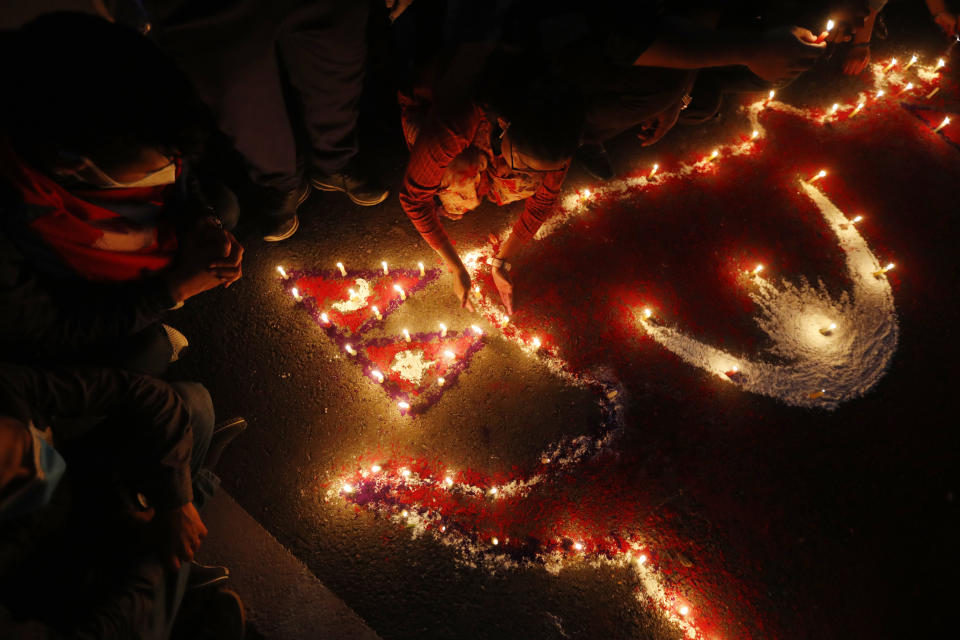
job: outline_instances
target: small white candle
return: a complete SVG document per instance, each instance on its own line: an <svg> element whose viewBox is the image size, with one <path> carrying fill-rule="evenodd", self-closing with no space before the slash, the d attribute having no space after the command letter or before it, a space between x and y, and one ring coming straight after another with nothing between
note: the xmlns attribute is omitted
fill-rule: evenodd
<svg viewBox="0 0 960 640"><path fill-rule="evenodd" d="M382 373L378 370L375 369L371 371L371 374L378 382L382 384L384 381L384 377Z"/></svg>
<svg viewBox="0 0 960 640"><path fill-rule="evenodd" d="M579 542L575 542L572 547L577 551L581 551L583 548L583 544Z"/></svg>
<svg viewBox="0 0 960 640"><path fill-rule="evenodd" d="M904 72L905 71L911 67L912 65L916 63L918 59L918 55L913 55L910 60L904 68Z"/></svg>
<svg viewBox="0 0 960 640"><path fill-rule="evenodd" d="M510 317L505 315L503 320L503 324L505 325L509 324L510 320Z"/></svg>
<svg viewBox="0 0 960 640"><path fill-rule="evenodd" d="M807 182L811 184L826 176L827 174L826 170L821 170Z"/></svg>
<svg viewBox="0 0 960 640"><path fill-rule="evenodd" d="M342 262L337 262L336 265L340 271L341 275L345 277L347 274L344 266Z"/></svg>
<svg viewBox="0 0 960 640"><path fill-rule="evenodd" d="M950 119L947 115L940 124L933 130L934 134L938 132L950 123Z"/></svg>
<svg viewBox="0 0 960 640"><path fill-rule="evenodd" d="M897 63L897 58L892 58L888 65L887 66L883 68L882 72L885 73L894 67Z"/></svg>
<svg viewBox="0 0 960 640"><path fill-rule="evenodd" d="M645 564L647 560L647 556L645 554L641 554L637 559L637 565L641 565Z"/></svg>
<svg viewBox="0 0 960 640"><path fill-rule="evenodd" d="M346 352L351 355L356 355L356 350L350 344L346 344L345 347Z"/></svg>
<svg viewBox="0 0 960 640"><path fill-rule="evenodd" d="M850 114L848 117L853 117L859 113L864 107L866 103L861 101Z"/></svg>
<svg viewBox="0 0 960 640"><path fill-rule="evenodd" d="M904 86L900 93L902 95L910 91L914 88L913 82L909 82L908 84Z"/></svg>
<svg viewBox="0 0 960 640"><path fill-rule="evenodd" d="M939 91L940 89L939 85L932 90L925 96L926 99L930 99L936 95Z"/></svg>
<svg viewBox="0 0 960 640"><path fill-rule="evenodd" d="M873 273L874 277L879 277L891 270L895 267L894 263L890 262L885 266L878 270Z"/></svg>
<svg viewBox="0 0 960 640"><path fill-rule="evenodd" d="M325 324L329 324L329 319L328 314L324 312L325 313L321 313L321 321Z"/></svg>
<svg viewBox="0 0 960 640"><path fill-rule="evenodd" d="M590 190L585 188L582 192L582 197L586 199L588 199L591 197L592 193Z"/></svg>
<svg viewBox="0 0 960 640"><path fill-rule="evenodd" d="M649 177L651 178L655 176L658 171L659 167L659 166L656 162L652 167L651 172L650 170Z"/></svg>
<svg viewBox="0 0 960 640"><path fill-rule="evenodd" d="M831 108L830 111L830 115L835 115L838 110L840 106L838 103L834 103Z"/></svg>
<svg viewBox="0 0 960 640"><path fill-rule="evenodd" d="M406 342L410 343L412 341L411 336L409 332L405 327L402 331L402 332L405 338Z"/></svg>
<svg viewBox="0 0 960 640"><path fill-rule="evenodd" d="M719 153L718 149L714 149L711 154L706 160L707 163L711 162L718 157Z"/></svg>
<svg viewBox="0 0 960 640"><path fill-rule="evenodd" d="M446 337L447 333L447 328L445 324L441 323L439 323L441 337Z"/></svg>
<svg viewBox="0 0 960 640"><path fill-rule="evenodd" d="M768 94L768 97L767 102L772 101L775 95L775 91L774 90L770 90Z"/></svg>
<svg viewBox="0 0 960 640"><path fill-rule="evenodd" d="M291 289L291 293L295 301L299 302L303 299L299 292L299 290L295 287Z"/></svg>
<svg viewBox="0 0 960 640"><path fill-rule="evenodd" d="M377 306L373 305L371 308L377 320L382 320L382 315Z"/></svg>
<svg viewBox="0 0 960 640"><path fill-rule="evenodd" d="M418 262L420 277L424 277L425 275L425 267L423 262Z"/></svg>
<svg viewBox="0 0 960 640"><path fill-rule="evenodd" d="M878 90L875 95L875 99L878 99L882 97L885 93L886 92L882 89L880 90Z"/></svg>
<svg viewBox="0 0 960 640"><path fill-rule="evenodd" d="M439 386L443 386L445 383L445 378L443 377L438 377L438 379L437 381Z"/></svg>
<svg viewBox="0 0 960 640"><path fill-rule="evenodd" d="M384 276L389 274L388 266L386 261L382 261L381 263Z"/></svg>
<svg viewBox="0 0 960 640"><path fill-rule="evenodd" d="M863 216L861 215L857 215L850 221L854 224L858 223L859 222L863 219Z"/></svg>
<svg viewBox="0 0 960 640"><path fill-rule="evenodd" d="M406 294L402 287L400 285L396 284L394 285L393 286L394 290L398 292L400 296L401 300L406 300Z"/></svg>
<svg viewBox="0 0 960 640"><path fill-rule="evenodd" d="M410 409L410 405L408 403L403 401L399 401L397 404L398 407L401 412L404 412ZM405 476L409 476L409 472L407 472Z"/></svg>
<svg viewBox="0 0 960 640"><path fill-rule="evenodd" d="M287 279L287 274L283 266L277 266L276 269L283 279Z"/></svg>

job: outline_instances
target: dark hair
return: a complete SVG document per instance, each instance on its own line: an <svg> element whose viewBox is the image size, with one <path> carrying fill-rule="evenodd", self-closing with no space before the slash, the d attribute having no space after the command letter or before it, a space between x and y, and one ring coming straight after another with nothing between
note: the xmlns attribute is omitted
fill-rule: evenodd
<svg viewBox="0 0 960 640"><path fill-rule="evenodd" d="M581 92L551 65L537 56L507 47L499 47L488 57L479 76L474 99L495 115L509 122L509 134L514 144L523 151L547 162L559 162L570 158L579 145L584 123L584 102Z"/></svg>
<svg viewBox="0 0 960 640"><path fill-rule="evenodd" d="M143 148L154 148L169 154L195 155L201 150L211 126L211 117L184 74L153 42L130 28L82 13L60 12L41 16L16 31L4 34L0 55L0 78L7 91L0 110L2 124L21 153L43 155L58 149L85 155L105 164L118 164L132 160Z"/></svg>

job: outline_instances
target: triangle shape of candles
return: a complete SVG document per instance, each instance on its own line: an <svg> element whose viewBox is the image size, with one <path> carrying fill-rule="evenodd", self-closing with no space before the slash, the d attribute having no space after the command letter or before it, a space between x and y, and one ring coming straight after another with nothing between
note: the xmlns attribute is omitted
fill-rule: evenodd
<svg viewBox="0 0 960 640"><path fill-rule="evenodd" d="M394 401L402 414L411 415L420 414L437 402L444 392L455 384L460 374L468 368L473 357L484 345L482 333L470 328L463 331L432 332L411 334L407 332L398 336L388 336L351 344L353 359L363 368L364 374L372 383L381 387L386 395Z"/></svg>
<svg viewBox="0 0 960 640"><path fill-rule="evenodd" d="M381 324L386 317L398 309L406 300L409 295L424 288L439 277L441 269L390 269L386 275L380 270L347 270L345 277L338 269L322 271L291 271L281 280L283 287L295 297L311 314L316 322L333 337L348 338L358 336Z"/></svg>

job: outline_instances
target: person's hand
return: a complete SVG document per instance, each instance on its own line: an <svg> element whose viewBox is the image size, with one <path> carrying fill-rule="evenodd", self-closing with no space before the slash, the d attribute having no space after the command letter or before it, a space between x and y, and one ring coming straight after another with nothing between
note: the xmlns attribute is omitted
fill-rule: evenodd
<svg viewBox="0 0 960 640"><path fill-rule="evenodd" d="M178 570L182 563L190 562L195 556L208 531L194 505L191 501L183 506L169 511L163 512L157 520L163 553L167 563L171 569Z"/></svg>
<svg viewBox="0 0 960 640"><path fill-rule="evenodd" d="M826 49L826 43L816 43L817 37L807 29L795 26L777 29L766 32L760 45L756 49L747 66L756 75L767 82L780 85L787 83L813 66L817 59Z"/></svg>
<svg viewBox="0 0 960 640"><path fill-rule="evenodd" d="M385 4L386 8L391 10L389 14L389 18L391 22L396 20L413 2L413 0L385 0Z"/></svg>
<svg viewBox="0 0 960 640"><path fill-rule="evenodd" d="M492 267L492 276L506 310L507 315L513 315L513 284L510 272L500 267Z"/></svg>
<svg viewBox="0 0 960 640"><path fill-rule="evenodd" d="M683 106L681 100L677 102L660 113L653 119L645 124L644 128L638 136L641 141L641 146L650 146L656 143L661 139L674 127L677 122Z"/></svg>
<svg viewBox="0 0 960 640"><path fill-rule="evenodd" d="M174 302L181 303L193 296L225 283L225 279L231 282L239 276L239 264L232 266L242 255L242 249L230 233L221 228L212 218L205 218L185 236L175 263L164 276Z"/></svg>
<svg viewBox="0 0 960 640"><path fill-rule="evenodd" d="M934 20L939 27L944 31L947 36L955 36L960 30L960 16L955 15L948 11L943 11L934 16Z"/></svg>
<svg viewBox="0 0 960 640"><path fill-rule="evenodd" d="M846 57L843 68L843 73L847 75L859 75L866 67L870 60L870 48L868 44L863 46L855 46L850 49Z"/></svg>
<svg viewBox="0 0 960 640"><path fill-rule="evenodd" d="M454 292L460 303L461 307L473 312L474 308L470 299L471 287L471 280L470 275L465 266L461 264L453 269L454 283Z"/></svg>
<svg viewBox="0 0 960 640"><path fill-rule="evenodd" d="M12 418L0 417L0 496L4 496L5 490L12 491L24 481L29 479L35 473L31 468L32 438L30 432L26 426Z"/></svg>
<svg viewBox="0 0 960 640"><path fill-rule="evenodd" d="M228 287L242 276L242 270L241 265L244 249L230 231L224 229L223 233L229 244L229 249L228 254L212 262L208 266L208 270L212 271L223 283L225 288Z"/></svg>

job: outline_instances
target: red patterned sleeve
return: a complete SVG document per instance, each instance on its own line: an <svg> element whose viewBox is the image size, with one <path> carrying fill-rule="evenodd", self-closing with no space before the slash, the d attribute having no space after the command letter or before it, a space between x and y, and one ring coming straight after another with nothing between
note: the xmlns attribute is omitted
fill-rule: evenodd
<svg viewBox="0 0 960 640"><path fill-rule="evenodd" d="M560 193L569 165L565 168L545 174L542 183L533 196L526 200L524 212L514 225L512 233L520 240L527 242L532 239L542 224L556 213L556 201Z"/></svg>
<svg viewBox="0 0 960 640"><path fill-rule="evenodd" d="M479 109L472 105L461 117L443 121L434 117L423 129L414 144L399 196L402 207L416 228L431 247L438 250L447 236L439 218L434 198L438 191L445 170L452 160L470 144L482 119Z"/></svg>

